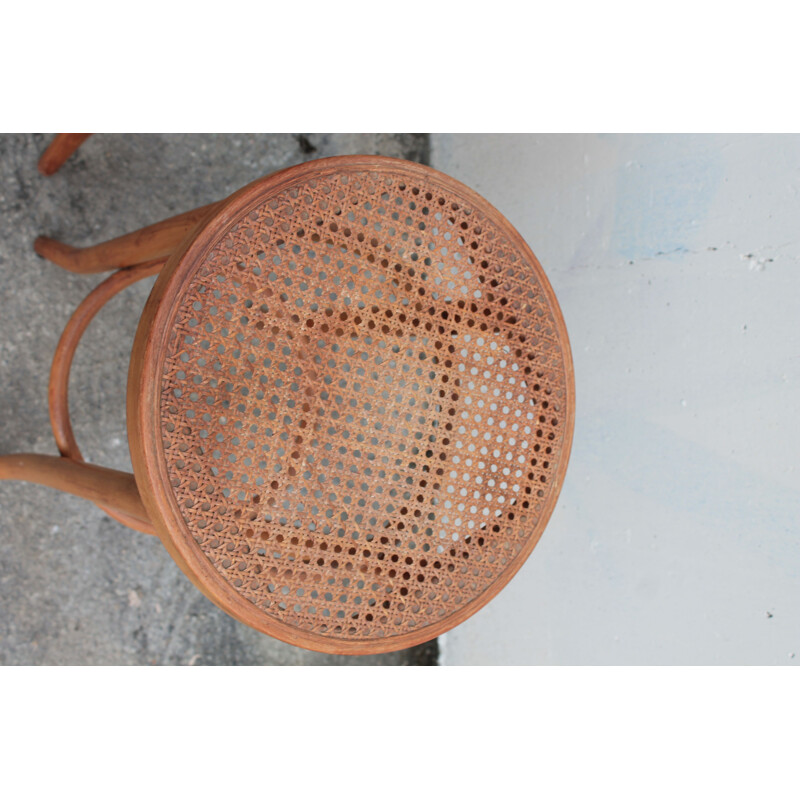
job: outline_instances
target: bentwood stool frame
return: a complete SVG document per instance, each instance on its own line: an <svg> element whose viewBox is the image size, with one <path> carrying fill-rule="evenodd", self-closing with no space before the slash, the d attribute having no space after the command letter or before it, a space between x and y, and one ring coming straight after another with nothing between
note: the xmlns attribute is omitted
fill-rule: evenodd
<svg viewBox="0 0 800 800"><path fill-rule="evenodd" d="M37 482L92 500L116 520L143 533L156 534L188 577L214 602L240 621L292 644L333 653L376 653L420 644L457 625L488 602L510 580L536 545L555 505L566 472L574 422L574 378L568 338L557 300L535 256L506 219L471 189L428 167L383 157L345 156L307 162L258 180L223 200L95 246L79 249L41 236L33 245L38 254L67 270L84 274L116 270L89 294L70 319L56 348L49 384L50 417L60 456L25 454L0 456L0 478ZM70 366L81 335L100 308L121 289L159 272L132 347L127 400L128 431L134 475L85 463L70 424L67 390ZM54 172L81 141L60 142L47 168Z"/></svg>

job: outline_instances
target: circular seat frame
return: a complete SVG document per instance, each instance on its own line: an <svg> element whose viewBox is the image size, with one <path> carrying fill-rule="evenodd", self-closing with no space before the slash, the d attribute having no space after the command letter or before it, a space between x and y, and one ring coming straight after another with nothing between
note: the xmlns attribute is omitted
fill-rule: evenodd
<svg viewBox="0 0 800 800"><path fill-rule="evenodd" d="M536 258L513 227L484 200L465 186L429 168L392 159L373 157L339 157L304 163L260 180L244 188L213 209L208 218L169 260L156 283L142 317L133 351L129 387L129 436L135 473L145 506L165 546L192 581L214 602L240 621L289 643L334 653L372 653L412 646L428 640L460 623L484 605L511 579L535 546L554 507L567 465L573 425L573 375L566 330L553 292ZM551 335L559 356L562 373L556 381L560 391L560 438L558 450L550 459L555 466L549 474L546 496L536 515L532 529L523 532L522 540L505 565L479 593L451 609L439 618L410 630L367 638L348 637L343 623L338 626L341 635L335 637L296 627L265 611L245 596L247 591L234 585L227 573L223 576L218 558L212 563L209 548L204 552L198 545L198 529L191 530L171 484L177 482L175 469L170 472L165 453L166 432L164 415L166 362L176 350L175 329L181 309L199 271L213 261L223 239L241 241L241 234L230 234L251 223L255 228L260 217L268 213L281 214L281 208L269 210L270 199L286 202L287 192L303 193L311 182L315 187L349 174L352 180L369 181L372 176L380 187L384 175L396 184L403 181L416 190L420 185L432 197L438 192L446 194L448 203L454 198L466 208L479 212L488 225L495 226L522 257L550 309L556 330ZM251 557L241 562L248 571L248 580L257 542L250 545L236 522L237 539L233 554L221 563L228 563L240 556L242 546ZM354 580L360 576L361 540L348 563ZM402 582L400 574L388 579L386 570L376 567L382 574L378 593ZM398 561L397 556L407 552L406 541L393 552L392 542L384 547L385 555ZM261 496L270 490L269 485L254 488L259 514L264 508ZM312 522L315 542L308 541L316 555L320 540L326 538ZM342 580L355 591L342 571L336 575L334 591L340 592ZM321 229L325 233L334 225L329 207ZM247 266L241 261L238 268L245 270L253 259L251 242L240 246L251 254ZM294 217L290 226L312 228L311 223ZM326 576L331 570L331 564L343 570L344 565L328 558L325 563ZM356 258L365 263L366 246L362 245ZM296 531L289 527L283 550L290 550L288 536ZM274 584L279 585L281 576L273 566ZM276 246L274 239L263 247L271 253ZM313 594L313 585L305 575L305 588ZM269 581L269 574L265 573L252 583ZM319 587L320 606L325 602L320 591L326 588L324 580ZM220 341L210 334L212 348ZM281 527L275 521L270 528L273 532ZM296 600L294 582L290 602ZM344 562L348 552L346 548L339 561ZM301 320L295 317L295 325L301 329ZM392 628L389 622L381 630L388 631ZM273 607L278 612L279 594ZM294 573L301 567L297 559ZM377 547L370 545L373 557ZM304 529L298 538L309 534ZM307 593L302 603L310 602ZM206 319L198 312L199 322ZM284 319L282 326L293 323ZM350 450L344 459L353 457ZM340 531L349 532L346 524ZM301 262L303 251L296 258ZM501 257L507 261L508 252ZM244 507L247 511L248 493Z"/></svg>

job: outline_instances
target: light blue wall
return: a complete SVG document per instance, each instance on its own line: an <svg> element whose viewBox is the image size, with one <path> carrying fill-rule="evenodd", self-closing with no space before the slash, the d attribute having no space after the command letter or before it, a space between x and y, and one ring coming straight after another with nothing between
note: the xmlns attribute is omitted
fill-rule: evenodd
<svg viewBox="0 0 800 800"><path fill-rule="evenodd" d="M445 664L795 664L800 662L800 326L800 137L704 135L435 135L432 164L475 188L505 214L532 246L554 286L568 326L575 360L577 412L573 452L561 499L539 546L514 580L491 604L443 639Z"/></svg>

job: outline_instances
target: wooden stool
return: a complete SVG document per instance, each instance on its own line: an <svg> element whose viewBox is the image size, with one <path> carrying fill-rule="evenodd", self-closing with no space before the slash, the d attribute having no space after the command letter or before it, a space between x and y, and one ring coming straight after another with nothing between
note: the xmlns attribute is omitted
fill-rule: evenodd
<svg viewBox="0 0 800 800"><path fill-rule="evenodd" d="M195 585L226 612L258 630L302 647L333 653L375 653L418 645L452 628L483 606L512 578L536 544L554 507L566 471L574 421L574 377L567 333L555 296L535 256L507 220L471 189L430 168L394 159L353 155L304 163L256 181L222 201L94 247L78 249L41 237L34 246L39 254L68 270L85 273L117 269L77 309L58 344L48 392L52 423L61 457L33 455L0 456L0 478L34 481L86 497L131 528L156 535ZM70 427L67 399L68 373L79 338L100 306L127 285L160 271L138 327L129 369L128 428L134 475L85 464Z"/></svg>

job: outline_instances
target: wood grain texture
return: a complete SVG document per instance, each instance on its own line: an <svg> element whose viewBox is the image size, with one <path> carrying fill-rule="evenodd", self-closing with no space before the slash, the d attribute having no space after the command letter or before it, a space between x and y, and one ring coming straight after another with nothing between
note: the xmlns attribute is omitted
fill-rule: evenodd
<svg viewBox="0 0 800 800"><path fill-rule="evenodd" d="M105 272L155 260L166 259L185 238L215 210L217 204L211 204L176 216L106 242L83 248L77 248L41 235L34 243L34 249L39 255L69 271L84 274Z"/></svg>
<svg viewBox="0 0 800 800"><path fill-rule="evenodd" d="M101 507L106 507L146 524L148 517L141 501L134 476L129 473L74 461L65 457L34 454L0 455L0 480L18 480L31 482L47 486L91 500Z"/></svg>

